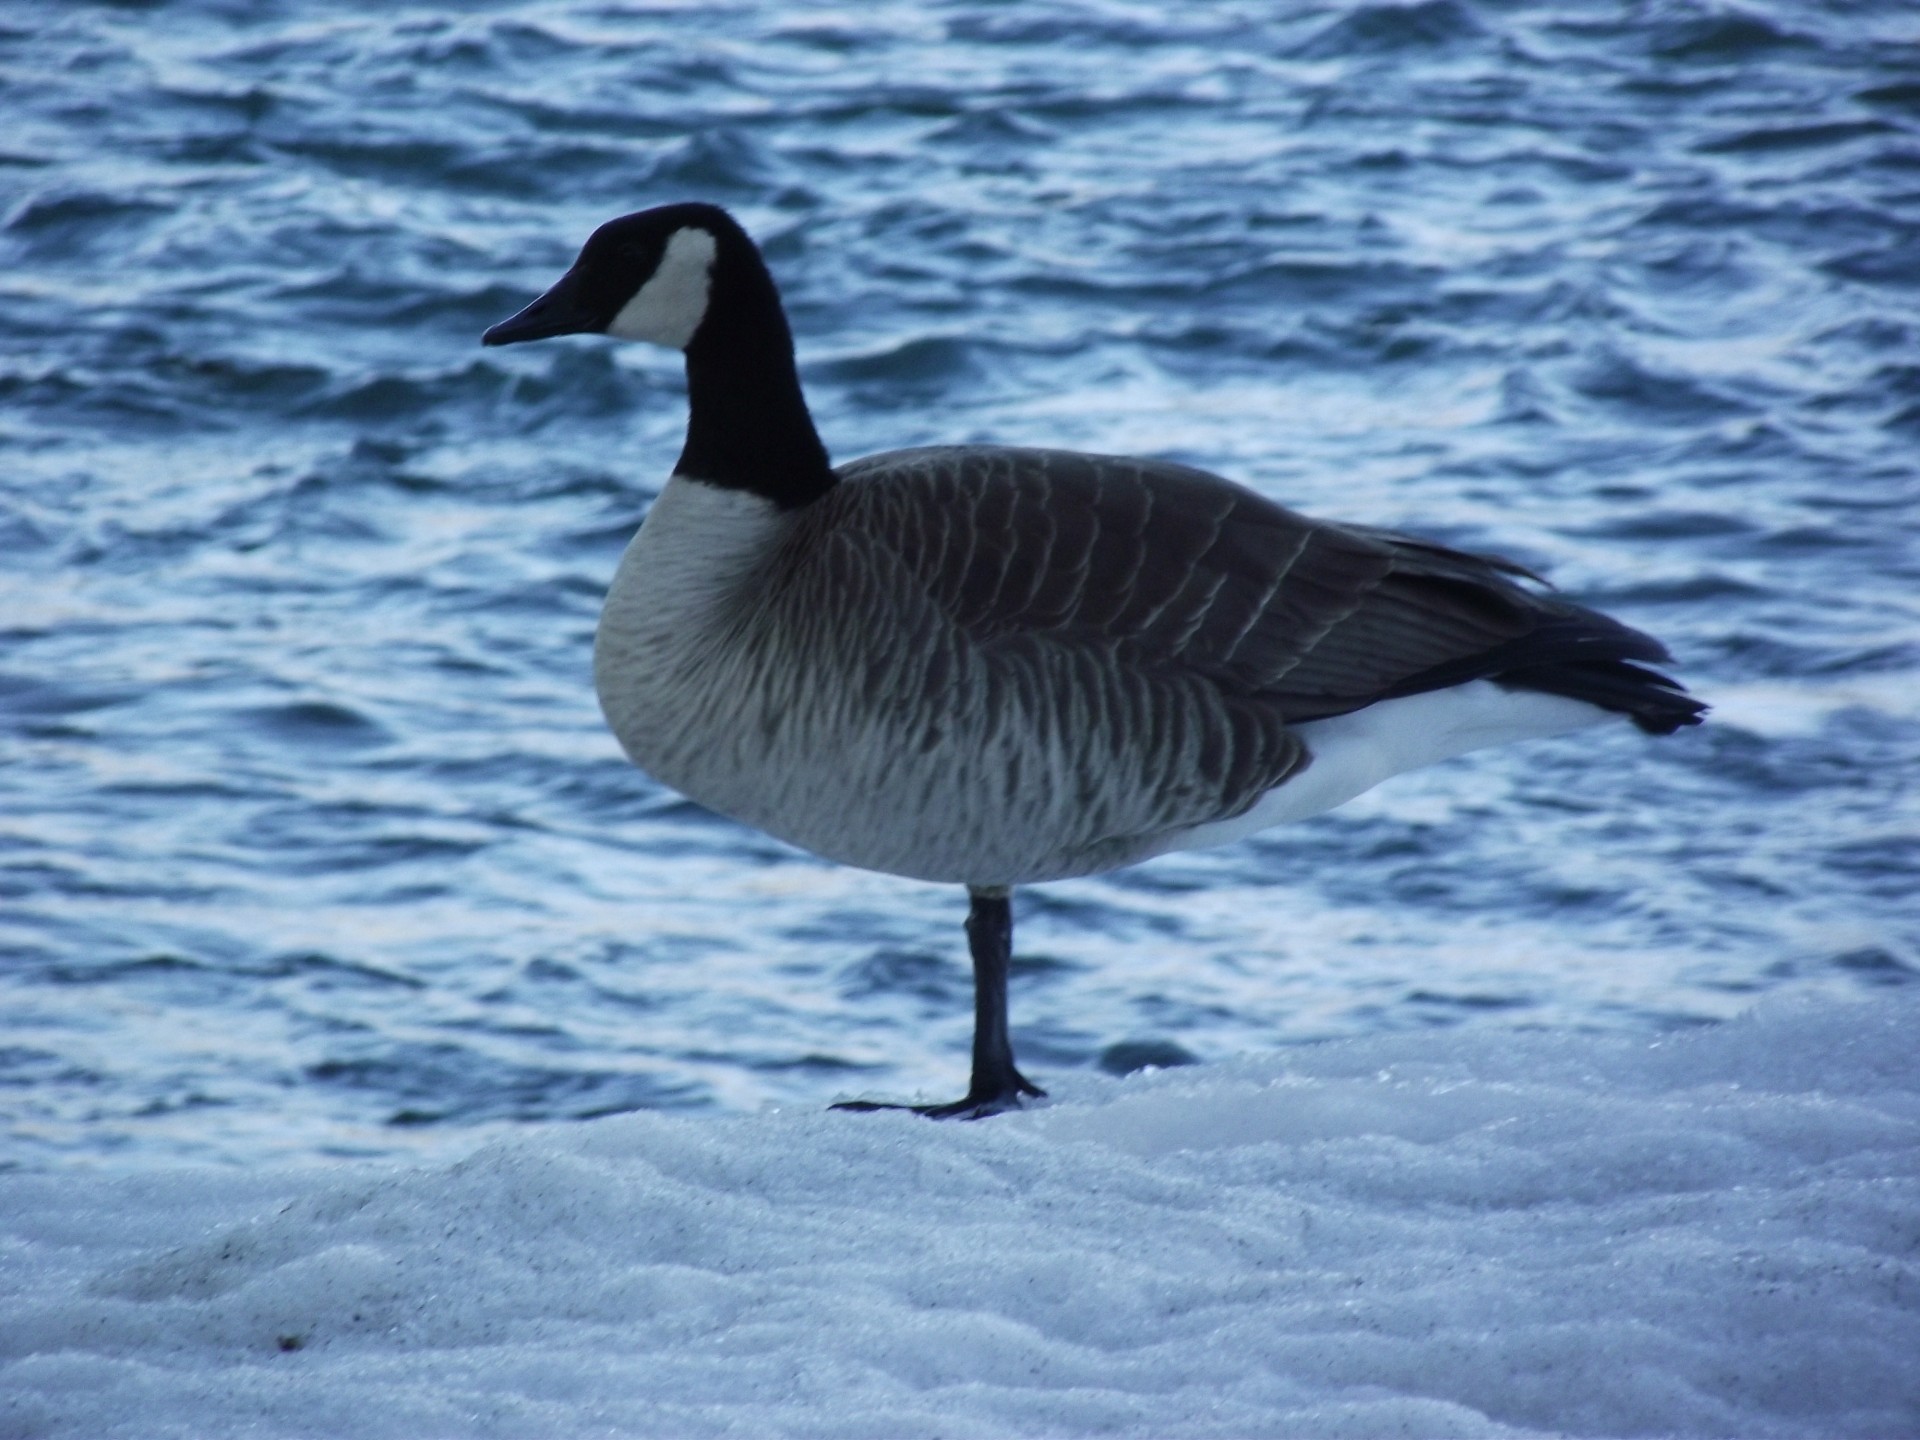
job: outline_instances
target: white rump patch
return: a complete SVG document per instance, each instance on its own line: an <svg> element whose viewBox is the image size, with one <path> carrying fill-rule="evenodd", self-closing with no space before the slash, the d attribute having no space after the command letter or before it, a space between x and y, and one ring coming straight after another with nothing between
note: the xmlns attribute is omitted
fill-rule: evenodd
<svg viewBox="0 0 1920 1440"><path fill-rule="evenodd" d="M717 242L708 230L688 226L671 235L655 271L608 325L605 333L616 338L649 342L676 349L686 348L706 314Z"/></svg>
<svg viewBox="0 0 1920 1440"><path fill-rule="evenodd" d="M1217 846L1274 826L1331 810L1392 776L1482 748L1578 730L1611 718L1611 712L1582 701L1537 691L1507 689L1485 679L1437 691L1380 702L1349 714L1292 726L1312 756L1306 768L1266 794L1247 812L1233 819L1201 825L1172 837L1157 852Z"/></svg>

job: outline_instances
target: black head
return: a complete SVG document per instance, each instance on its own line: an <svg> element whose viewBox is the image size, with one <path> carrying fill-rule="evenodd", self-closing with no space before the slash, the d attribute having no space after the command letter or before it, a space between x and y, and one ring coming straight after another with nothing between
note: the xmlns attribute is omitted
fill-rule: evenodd
<svg viewBox="0 0 1920 1440"><path fill-rule="evenodd" d="M686 352L689 429L676 472L718 486L753 491L788 509L812 502L837 482L808 412L795 368L792 339L776 287L754 242L724 210L706 203L682 203L651 209L608 222L594 232L571 268L547 292L518 314L485 332L484 344L501 345L573 333L596 333L656 343Z"/></svg>
<svg viewBox="0 0 1920 1440"><path fill-rule="evenodd" d="M643 340L685 350L706 317L711 299L714 270L723 252L753 251L752 243L726 211L705 203L681 203L654 208L606 222L591 235L571 268L549 290L517 314L486 331L483 344L502 345L576 333L605 333L618 338Z"/></svg>

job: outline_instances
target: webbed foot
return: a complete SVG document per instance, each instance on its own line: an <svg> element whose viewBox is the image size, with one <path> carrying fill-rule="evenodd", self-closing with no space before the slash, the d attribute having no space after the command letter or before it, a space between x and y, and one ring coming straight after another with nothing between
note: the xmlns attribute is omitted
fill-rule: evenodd
<svg viewBox="0 0 1920 1440"><path fill-rule="evenodd" d="M909 1110L932 1119L979 1119L1021 1107L1024 1098L1044 1098L1045 1092L1022 1076L1015 1066L1007 1020L1007 979L1011 956L1012 918L1009 891L998 887L969 887L970 907L966 928L975 975L975 1026L969 1094L957 1102L929 1105L904 1105L870 1101L846 1101L829 1108L848 1111Z"/></svg>
<svg viewBox="0 0 1920 1440"><path fill-rule="evenodd" d="M1045 1098L1046 1092L1028 1081L1016 1071L1010 1075L1011 1083L994 1087L985 1093L974 1090L961 1100L940 1104L910 1105L860 1100L840 1102L828 1107L837 1111L868 1112L888 1110L905 1110L936 1120L975 1120L1022 1108L1025 1098Z"/></svg>

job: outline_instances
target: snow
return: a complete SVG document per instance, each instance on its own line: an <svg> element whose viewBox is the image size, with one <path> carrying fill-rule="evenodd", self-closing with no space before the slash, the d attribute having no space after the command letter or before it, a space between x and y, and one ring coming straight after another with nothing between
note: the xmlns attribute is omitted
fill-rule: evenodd
<svg viewBox="0 0 1920 1440"><path fill-rule="evenodd" d="M790 1110L727 1118L639 1114L530 1130L438 1167L68 1173L0 1177L0 1436L869 1436L1900 1435L1920 1432L1920 996L1888 991L1870 1002L1772 1001L1734 1022L1655 1040L1571 1034L1438 1031L1309 1046L1222 1066L1059 1082L1051 1105L977 1124Z"/></svg>

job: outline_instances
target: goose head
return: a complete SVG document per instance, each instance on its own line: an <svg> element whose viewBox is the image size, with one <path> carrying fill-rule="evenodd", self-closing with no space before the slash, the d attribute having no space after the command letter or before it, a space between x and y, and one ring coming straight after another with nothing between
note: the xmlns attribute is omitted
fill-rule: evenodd
<svg viewBox="0 0 1920 1440"><path fill-rule="evenodd" d="M594 231L567 272L534 302L484 333L483 344L502 345L578 333L601 333L620 339L644 341L685 351L709 316L717 267L763 270L751 241L726 212L711 204L687 203L659 207L610 220Z"/></svg>
<svg viewBox="0 0 1920 1440"><path fill-rule="evenodd" d="M837 482L806 406L795 365L792 336L776 286L755 243L726 211L711 204L692 202L662 206L611 220L594 231L569 270L532 304L484 333L483 344L503 345L583 332L649 342L685 352L690 422L675 474L759 495L781 509L798 509L825 494Z"/></svg>

